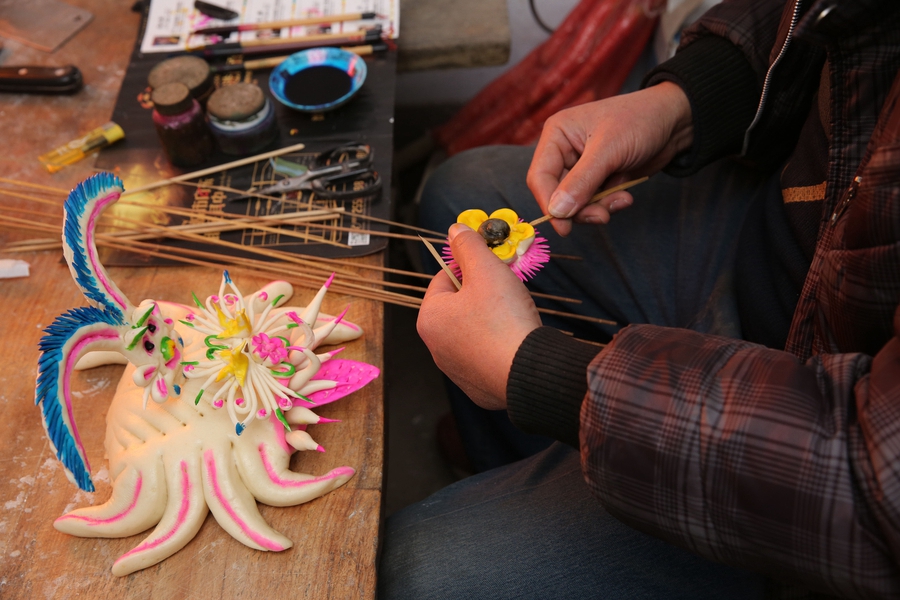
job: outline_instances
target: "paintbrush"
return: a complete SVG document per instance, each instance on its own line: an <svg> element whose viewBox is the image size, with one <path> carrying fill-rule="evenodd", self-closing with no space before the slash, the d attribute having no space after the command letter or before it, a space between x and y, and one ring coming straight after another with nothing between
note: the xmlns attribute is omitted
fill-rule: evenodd
<svg viewBox="0 0 900 600"><path fill-rule="evenodd" d="M232 64L216 65L211 66L211 72L215 74L241 71L248 70L259 70L273 68L277 66L291 55L284 55L273 57L250 60ZM342 46L341 49L362 56L370 55L376 53L386 51L388 46L384 43L373 44L354 46Z"/></svg>
<svg viewBox="0 0 900 600"><path fill-rule="evenodd" d="M246 48L260 46L267 46L298 42L327 42L338 39L345 40L356 40L367 37L370 33L377 32L380 39L381 31L380 25L369 29L352 32L324 33L301 36L285 37L276 37L241 41L239 42L218 42L210 44L202 44L194 46L189 46L186 50L191 51L213 49L221 47L230 47L237 45Z"/></svg>
<svg viewBox="0 0 900 600"><path fill-rule="evenodd" d="M268 40L255 40L244 42L219 43L198 47L188 53L206 58L225 57L237 54L250 55L255 54L292 53L307 48L315 47L371 44L382 41L380 28L349 34L324 34L291 38L276 38Z"/></svg>
<svg viewBox="0 0 900 600"><path fill-rule="evenodd" d="M298 26L302 26L359 20L370 20L378 17L376 12L366 12L336 15L329 15L299 19L284 20L268 22L240 24L217 26L201 28L192 31L190 35L226 35L231 33L266 29L273 30Z"/></svg>

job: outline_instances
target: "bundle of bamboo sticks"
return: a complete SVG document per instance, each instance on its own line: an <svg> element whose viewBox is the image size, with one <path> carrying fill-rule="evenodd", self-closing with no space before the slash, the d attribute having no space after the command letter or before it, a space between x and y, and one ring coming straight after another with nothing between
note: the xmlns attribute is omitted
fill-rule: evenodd
<svg viewBox="0 0 900 600"><path fill-rule="evenodd" d="M175 217L187 218L182 225L164 226L121 216L101 218L102 231L94 235L97 246L188 264L255 274L268 274L305 287L316 288L333 272L340 274L331 286L333 291L359 298L412 308L419 308L430 275L372 264L361 264L358 259L329 258L298 254L261 246L243 245L221 239L215 234L239 230L297 238L306 242L342 244L297 229L296 225L314 225L317 232L345 232L351 229L337 224L344 211L340 208L315 208L295 213L249 216L220 213L216 215L187 208L154 206L153 210ZM8 253L61 250L62 207L68 190L0 177L0 195L16 198L20 201L6 206L0 216L0 224L17 230L37 233L37 237L8 243L1 250ZM447 243L443 234L406 224L355 213L354 218L415 233L402 233L373 228L353 231L377 237ZM128 200L128 195L169 185L197 186L189 180L200 175L189 174L126 192L117 204L142 207L146 205ZM615 324L610 321L572 312L539 308L540 312L601 324ZM213 251L168 244L164 240L196 242L212 246ZM581 304L577 299L536 293L532 295L566 304ZM422 280L421 285L395 281L387 275L400 276L409 280ZM247 192L221 186L211 186L219 191L243 194ZM360 274L361 269L377 272L375 277ZM279 198L260 196L264 200L280 201Z"/></svg>

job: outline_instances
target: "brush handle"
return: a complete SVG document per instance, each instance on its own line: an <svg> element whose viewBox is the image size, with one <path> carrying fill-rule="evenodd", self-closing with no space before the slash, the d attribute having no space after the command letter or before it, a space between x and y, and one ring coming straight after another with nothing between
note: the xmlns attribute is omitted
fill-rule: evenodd
<svg viewBox="0 0 900 600"><path fill-rule="evenodd" d="M238 24L202 28L192 31L190 35L223 35L238 32L269 29L273 30L291 27L342 22L354 20L369 20L377 18L377 14L373 12L359 13L337 15L327 15L302 19L284 20L269 22Z"/></svg>

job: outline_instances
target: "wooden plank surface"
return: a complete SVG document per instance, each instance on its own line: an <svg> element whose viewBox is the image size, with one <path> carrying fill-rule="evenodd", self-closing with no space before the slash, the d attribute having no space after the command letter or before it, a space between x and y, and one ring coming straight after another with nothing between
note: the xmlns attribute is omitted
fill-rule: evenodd
<svg viewBox="0 0 900 600"><path fill-rule="evenodd" d="M504 65L509 59L511 41L507 0L403 0L401 5L400 36L398 42L398 71L404 72L434 69Z"/></svg>
<svg viewBox="0 0 900 600"><path fill-rule="evenodd" d="M110 573L113 560L139 543L144 535L121 539L76 538L57 532L51 523L69 509L105 501L110 491L103 453L105 414L123 367L109 366L76 374L74 385L76 392L75 414L98 485L96 494L83 493L67 480L46 439L33 398L38 342L44 328L62 311L87 304L56 252L1 256L24 259L31 264L31 277L0 281L2 364L0 371L0 598L258 598L262 597L361 598L374 596L383 467L383 414L381 378L360 391L316 412L342 422L311 427L310 432L328 451L296 453L291 468L316 475L345 464L358 470L349 484L311 503L289 508L259 507L267 522L294 542L293 548L277 554L253 550L232 539L209 515L195 539L176 555L155 566L119 579ZM129 11L130 4L112 0L71 1L96 15L92 23L51 56L8 41L2 56L2 64L76 64L84 73L86 88L70 97L0 95L0 114L5 152L0 153L0 176L68 189L91 173L91 159L49 176L37 160L38 155L109 120L138 27L139 16ZM110 275L133 301L149 297L187 303L190 289L202 294L217 290L221 272L195 267L160 267L156 268L111 268ZM351 303L347 318L361 325L366 333L362 339L348 344L342 356L382 366L382 305L329 293L323 310L335 314ZM244 292L254 291L267 280L241 275L235 279ZM0 244L34 235L0 227ZM305 304L315 291L297 287L293 304ZM0 207L24 206L27 202L0 194ZM381 264L381 255L358 260L363 273L366 264Z"/></svg>

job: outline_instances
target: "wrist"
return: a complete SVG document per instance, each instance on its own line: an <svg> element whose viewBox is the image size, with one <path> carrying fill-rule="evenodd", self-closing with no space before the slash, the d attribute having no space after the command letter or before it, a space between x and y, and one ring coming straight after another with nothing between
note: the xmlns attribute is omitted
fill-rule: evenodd
<svg viewBox="0 0 900 600"><path fill-rule="evenodd" d="M670 134L668 144L673 155L687 151L693 143L694 133L692 110L689 98L681 86L671 81L662 81L647 89L653 91L658 97L658 101L661 111L667 115Z"/></svg>
<svg viewBox="0 0 900 600"><path fill-rule="evenodd" d="M580 408L587 390L587 367L599 351L596 347L573 339L550 327L540 327L529 334L517 352L510 370L506 393L510 420L525 432L549 436L577 448L579 443Z"/></svg>

